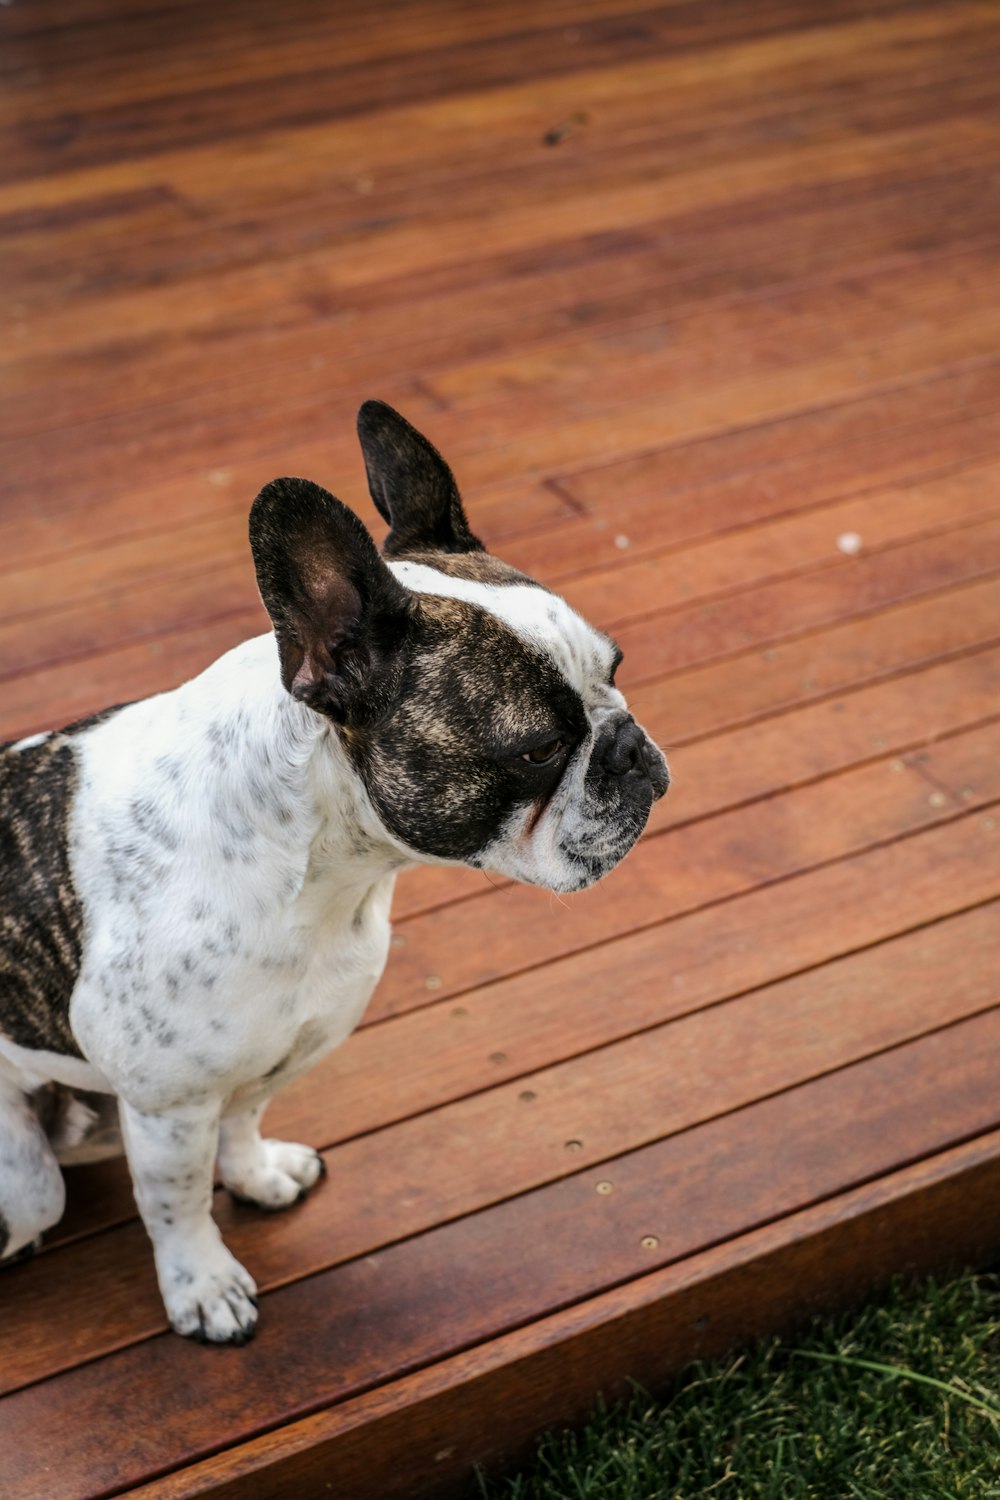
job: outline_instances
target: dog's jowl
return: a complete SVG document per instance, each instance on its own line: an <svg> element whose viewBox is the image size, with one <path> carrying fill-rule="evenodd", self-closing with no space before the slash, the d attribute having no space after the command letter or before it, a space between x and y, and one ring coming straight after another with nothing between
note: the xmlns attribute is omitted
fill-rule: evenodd
<svg viewBox="0 0 1000 1500"><path fill-rule="evenodd" d="M225 1247L210 1213L214 1165L233 1194L272 1211L296 1202L322 1175L321 1157L308 1146L261 1139L259 1123L269 1097L347 1036L360 1017L386 962L393 879L413 863L464 863L560 892L578 891L606 874L632 847L669 779L663 756L632 718L613 680L620 654L611 640L585 623L563 600L488 554L470 529L450 470L430 444L385 404L367 402L358 419L373 500L391 528L381 555L355 515L313 482L279 479L262 490L250 512L250 538L258 583L274 632L239 646L181 688L0 749L0 1256L20 1255L63 1213L61 1164L125 1148L170 1322L178 1332L217 1342L245 1342L256 1324L255 1282Z"/></svg>

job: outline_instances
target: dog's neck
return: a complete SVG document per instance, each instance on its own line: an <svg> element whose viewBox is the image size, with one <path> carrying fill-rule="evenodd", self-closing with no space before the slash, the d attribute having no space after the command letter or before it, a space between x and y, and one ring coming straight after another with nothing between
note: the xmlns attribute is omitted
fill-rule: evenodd
<svg viewBox="0 0 1000 1500"><path fill-rule="evenodd" d="M414 861L384 833L360 780L352 769L336 728L316 712L293 699L280 683L276 642L270 635L248 640L176 692L176 710L192 738L200 741L199 768L204 780L192 789L212 837L235 839L249 826L279 860L297 852L300 864L298 892L283 887L284 899L307 897L319 904L355 910L372 888Z"/></svg>

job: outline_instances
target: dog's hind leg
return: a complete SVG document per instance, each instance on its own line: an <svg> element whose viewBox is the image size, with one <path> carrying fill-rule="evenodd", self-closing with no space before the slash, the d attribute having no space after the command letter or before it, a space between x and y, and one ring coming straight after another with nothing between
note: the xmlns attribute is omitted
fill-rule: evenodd
<svg viewBox="0 0 1000 1500"><path fill-rule="evenodd" d="M300 1201L325 1172L324 1160L313 1148L298 1144L260 1138L259 1124L265 1105L261 1105L224 1116L221 1123L218 1159L221 1178L225 1186L236 1199L270 1211L279 1210Z"/></svg>
<svg viewBox="0 0 1000 1500"><path fill-rule="evenodd" d="M52 1148L28 1097L16 1083L0 1073L0 1261L9 1259L32 1246L43 1232L59 1221L65 1208L65 1185Z"/></svg>

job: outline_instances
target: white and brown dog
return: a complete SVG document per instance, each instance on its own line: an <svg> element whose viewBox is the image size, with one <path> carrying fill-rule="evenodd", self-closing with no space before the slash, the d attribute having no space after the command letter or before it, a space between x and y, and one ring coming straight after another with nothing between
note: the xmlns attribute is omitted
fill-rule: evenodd
<svg viewBox="0 0 1000 1500"><path fill-rule="evenodd" d="M358 419L373 500L391 528L382 556L354 514L315 483L277 479L263 490L250 511L250 537L259 586L275 632L240 645L181 688L0 749L0 1255L16 1256L62 1216L65 1190L58 1162L72 1160L96 1114L78 1094L115 1101L140 1212L151 1237L165 1309L176 1331L210 1341L240 1343L251 1336L257 1318L254 1280L226 1249L211 1216L214 1163L230 1192L270 1210L295 1203L322 1175L321 1157L309 1147L260 1138L259 1121L270 1096L344 1039L357 1024L385 965L394 875L413 863L461 863L562 892L578 891L607 873L633 845L669 779L664 757L630 716L613 678L621 653L559 598L486 553L469 529L451 472L432 446L387 405L368 401Z"/></svg>

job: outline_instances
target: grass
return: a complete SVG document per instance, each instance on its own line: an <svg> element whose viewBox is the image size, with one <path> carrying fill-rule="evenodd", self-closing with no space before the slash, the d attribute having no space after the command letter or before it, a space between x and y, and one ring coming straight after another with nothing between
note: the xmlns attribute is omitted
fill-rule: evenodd
<svg viewBox="0 0 1000 1500"><path fill-rule="evenodd" d="M478 1481L479 1500L842 1500L1000 1500L1000 1277L966 1276L944 1284L897 1285L853 1316L816 1321L790 1341L767 1340L720 1362L691 1366L659 1401L637 1390L629 1402L598 1411L584 1431L552 1434L543 1439L531 1468L513 1477Z"/></svg>

